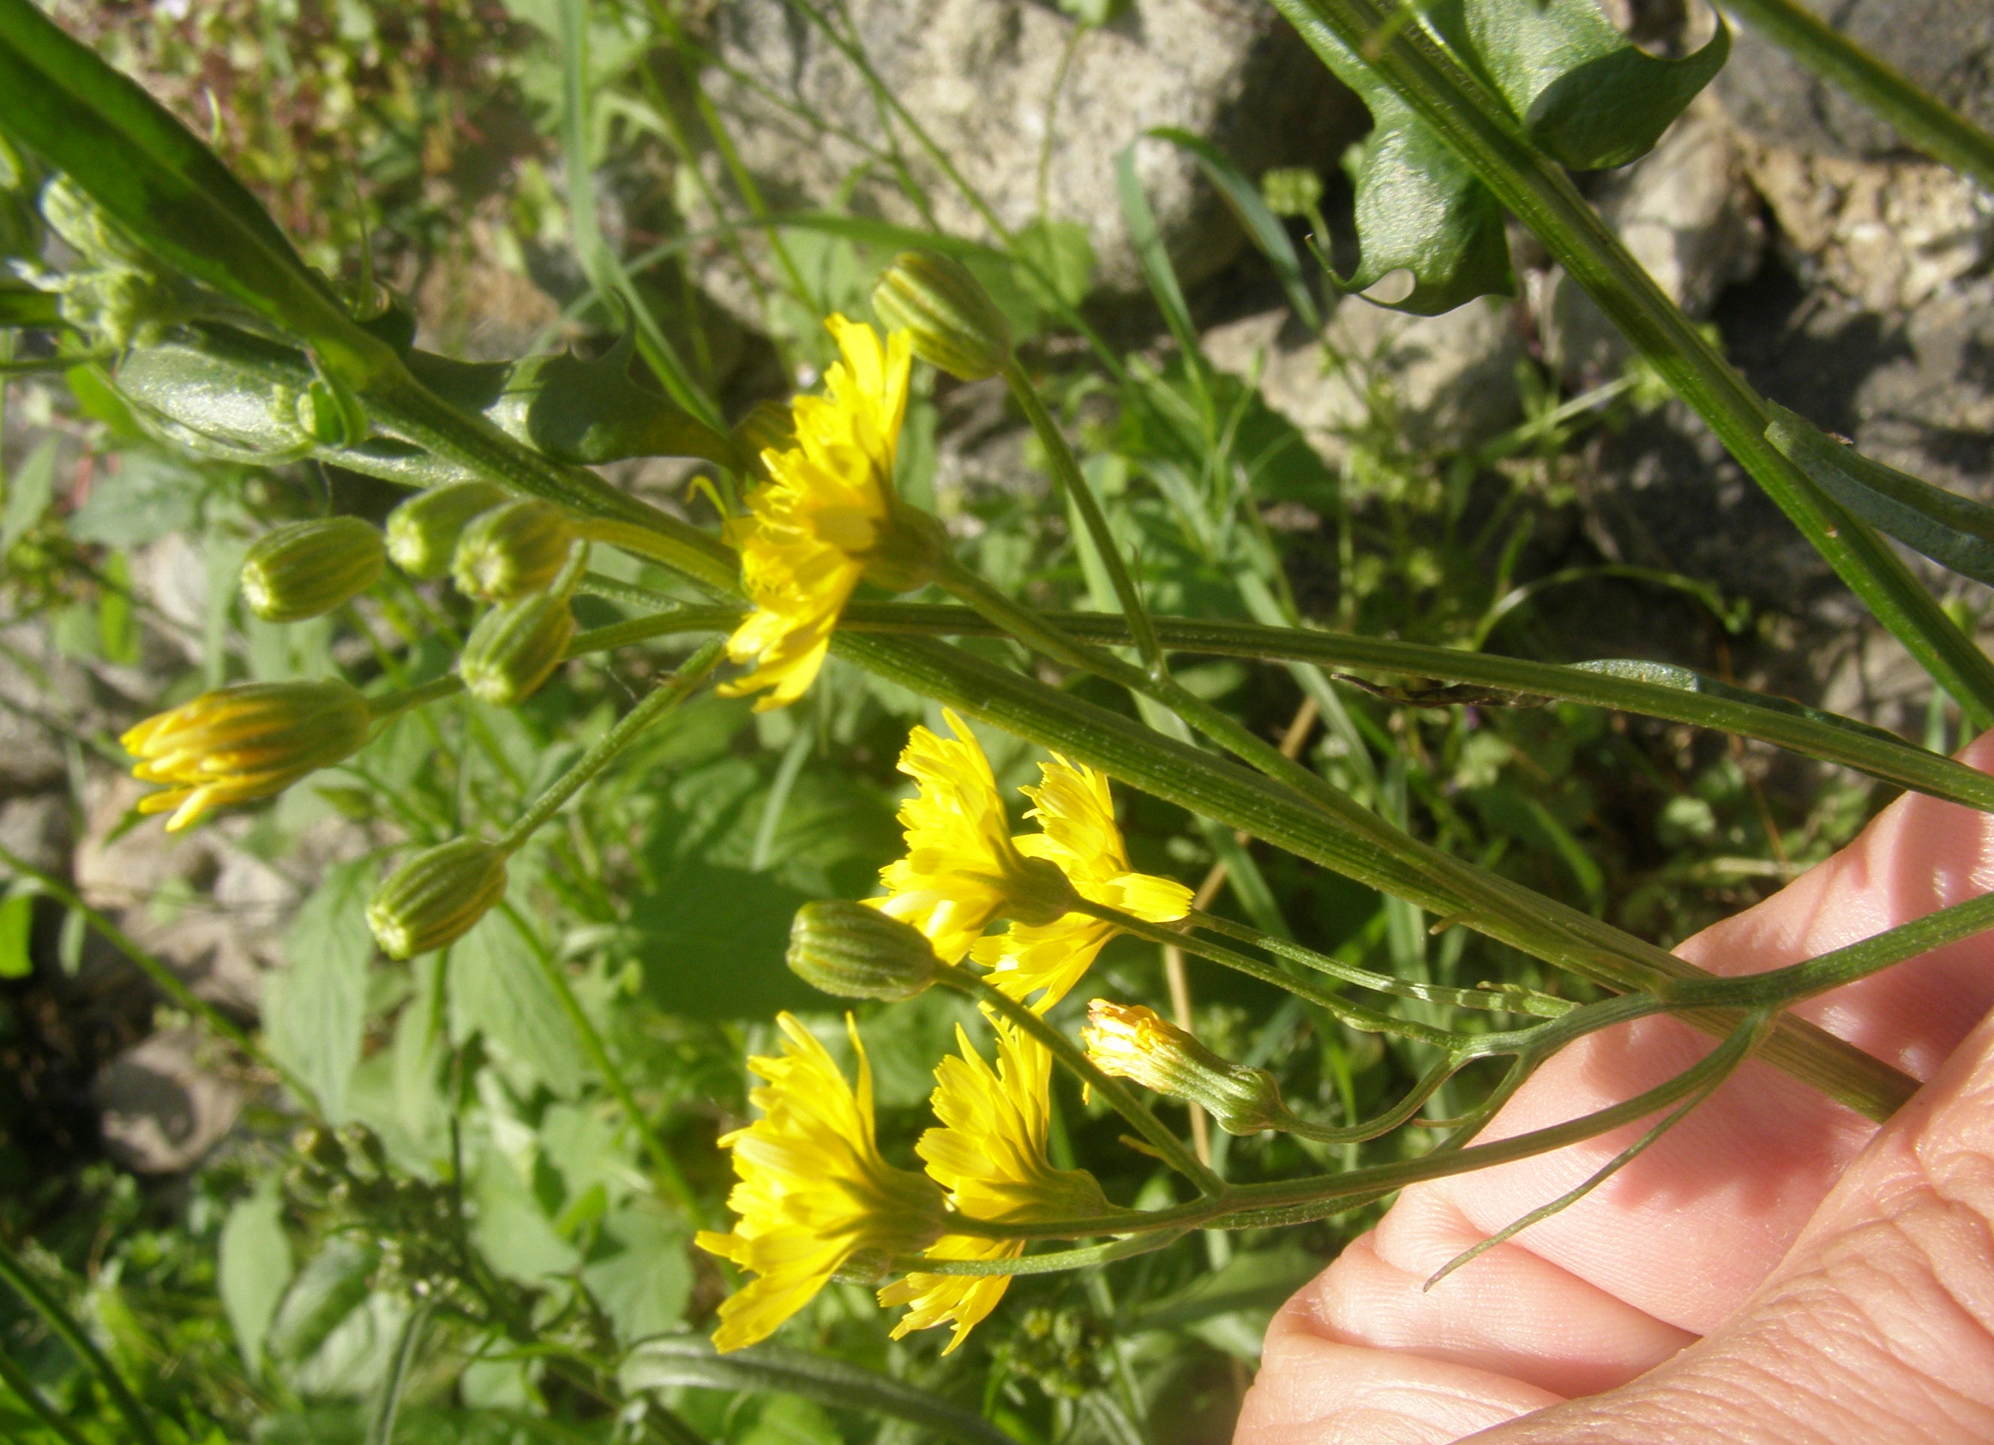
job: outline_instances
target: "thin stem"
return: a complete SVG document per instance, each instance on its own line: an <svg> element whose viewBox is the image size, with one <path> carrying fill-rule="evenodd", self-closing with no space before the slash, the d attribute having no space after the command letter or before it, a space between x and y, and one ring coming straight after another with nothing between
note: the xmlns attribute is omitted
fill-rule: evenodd
<svg viewBox="0 0 1994 1445"><path fill-rule="evenodd" d="M1221 934L1348 983L1413 1000L1482 1010L1527 1014L1551 1019L1572 1010L1573 1002L1533 991L1519 992L1450 987L1403 980L1361 968L1293 942L1201 910L1194 910L1188 919L1193 925Z"/></svg>
<svg viewBox="0 0 1994 1445"><path fill-rule="evenodd" d="M1994 928L1994 892L1947 907L1842 948L1793 965L1741 976L1672 980L1660 987L1658 995L1666 1004L1698 1006L1784 1007L1868 976L1909 959Z"/></svg>
<svg viewBox="0 0 1994 1445"><path fill-rule="evenodd" d="M37 1417L68 1445L93 1445L68 1419L51 1404L9 1354L0 1350L0 1383L4 1383L29 1411Z"/></svg>
<svg viewBox="0 0 1994 1445"><path fill-rule="evenodd" d="M1099 503L1065 439L1019 362L1013 357L1006 360L1001 373L1014 400L1018 403L1045 450L1056 486L1079 513L1098 560L1109 579L1138 654L1153 677L1165 676L1162 650L1141 597Z"/></svg>
<svg viewBox="0 0 1994 1445"><path fill-rule="evenodd" d="M1910 144L1935 159L1973 177L1986 190L1994 194L1994 138L1939 102L1898 72L1788 0L1722 0L1722 5L1771 38L1806 67L1846 91L1893 126Z"/></svg>
<svg viewBox="0 0 1994 1445"><path fill-rule="evenodd" d="M669 681L659 686L626 713L568 772L549 786L499 842L498 846L513 852L575 794L629 746L645 728L678 705L703 683L724 657L725 644L717 638L705 644L682 664Z"/></svg>
<svg viewBox="0 0 1994 1445"><path fill-rule="evenodd" d="M1165 1162L1194 1183L1202 1194L1211 1195L1226 1188L1223 1181L1176 1137L1121 1080L1105 1075L1074 1042L1048 1024L1038 1013L962 968L940 969L936 981L999 1013L1050 1050L1054 1057L1108 1101L1154 1148Z"/></svg>
<svg viewBox="0 0 1994 1445"><path fill-rule="evenodd" d="M652 1164L657 1178L688 1220L703 1227L707 1222L701 1203L674 1157L655 1133L627 1081L570 985L563 968L512 904L500 905L507 919L526 944L544 978L556 996L563 1013L588 1056L618 1102Z"/></svg>
<svg viewBox="0 0 1994 1445"><path fill-rule="evenodd" d="M0 1277L100 1379L118 1412L128 1421L137 1438L149 1445L159 1445L146 1411L103 1351L94 1343L67 1310L34 1279L6 1245L0 1241Z"/></svg>
<svg viewBox="0 0 1994 1445"><path fill-rule="evenodd" d="M1425 1024L1396 1018L1350 1001L1272 966L1165 925L1153 924L1129 914L1081 899L1074 910L1100 919L1129 934L1158 944L1175 944L1186 952L1257 979L1321 1007L1348 1026L1365 1032L1382 1033L1451 1051L1461 1046L1462 1035Z"/></svg>

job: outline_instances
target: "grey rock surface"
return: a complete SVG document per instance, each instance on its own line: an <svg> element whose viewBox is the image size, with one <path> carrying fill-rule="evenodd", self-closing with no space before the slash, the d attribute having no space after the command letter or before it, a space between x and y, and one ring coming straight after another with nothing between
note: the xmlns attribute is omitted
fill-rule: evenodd
<svg viewBox="0 0 1994 1445"><path fill-rule="evenodd" d="M1017 0L940 0L916 7L890 0L855 0L822 12L844 25L883 85L953 161L1006 228L1019 229L1043 214L1084 225L1095 250L1102 286L1128 292L1142 285L1116 196L1114 158L1151 127L1178 126L1207 140L1251 178L1273 164L1331 165L1341 144L1365 125L1363 108L1331 78L1271 10L1242 0L1139 0L1106 27L1082 31L1054 7ZM895 175L901 167L928 193L934 223L954 234L992 240L985 220L948 180L906 121L877 98L859 67L818 28L779 0L737 0L715 11L717 66L705 78L737 141L742 160L776 207L838 205L896 221L921 223L921 213ZM1161 141L1146 140L1136 150L1136 166L1166 243L1186 285L1212 274L1237 251L1240 233L1187 154Z"/></svg>
<svg viewBox="0 0 1994 1445"><path fill-rule="evenodd" d="M125 1050L99 1069L91 1091L101 1113L102 1141L113 1160L136 1173L180 1173L191 1168L225 1136L240 1112L246 1095L242 1085L207 1066L204 1055L213 1049L198 1029L186 1027L159 1032Z"/></svg>
<svg viewBox="0 0 1994 1445"><path fill-rule="evenodd" d="M1522 413L1511 370L1525 353L1511 306L1500 300L1479 300L1437 317L1420 317L1380 307L1352 295L1335 306L1321 343L1287 320L1285 310L1265 312L1211 330L1203 340L1211 364L1245 379L1257 375L1264 400L1296 425L1332 466L1347 457L1351 437L1381 414L1442 450L1467 450L1514 423Z"/></svg>
<svg viewBox="0 0 1994 1445"><path fill-rule="evenodd" d="M1994 8L1984 0L1795 0L1836 30L1984 129L1994 129ZM1776 45L1747 26L1733 22L1733 52L1715 87L1727 110L1744 128L1767 141L1811 152L1875 158L1903 150L1903 144L1889 125L1837 88L1817 78Z"/></svg>

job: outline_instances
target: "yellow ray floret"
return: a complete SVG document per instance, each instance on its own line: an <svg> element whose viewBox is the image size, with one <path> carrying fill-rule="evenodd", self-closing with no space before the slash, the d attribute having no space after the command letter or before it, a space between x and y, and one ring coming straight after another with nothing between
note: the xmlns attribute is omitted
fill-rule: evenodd
<svg viewBox="0 0 1994 1445"><path fill-rule="evenodd" d="M867 567L894 552L901 519L891 487L897 442L905 411L911 354L904 332L885 339L869 326L835 315L827 321L841 354L826 374L827 396L801 396L793 403L794 444L761 454L770 478L748 498L748 514L729 527L729 537L741 554L743 583L754 608L728 641L730 659L755 665L753 671L719 689L730 696L766 691L756 710L786 705L804 693L820 668L839 615Z"/></svg>
<svg viewBox="0 0 1994 1445"><path fill-rule="evenodd" d="M1081 898L1151 922L1169 922L1187 915L1193 892L1179 882L1131 870L1105 777L1093 769L1056 756L1052 762L1041 764L1042 784L1022 789L1035 805L1027 814L1042 831L1014 839L1020 854L1056 865ZM1006 933L984 938L973 947L971 957L993 970L992 983L1020 1001L1036 991L1044 990L1034 1006L1042 1012L1071 990L1115 931L1113 924L1071 911L1049 922L1014 921Z"/></svg>
<svg viewBox="0 0 1994 1445"><path fill-rule="evenodd" d="M942 1225L940 1189L923 1175L886 1164L876 1147L870 1066L849 1015L847 1021L857 1058L858 1080L855 1093L822 1044L786 1012L776 1019L785 1039L779 1056L750 1058L749 1067L767 1082L749 1094L763 1116L718 1141L732 1150L738 1180L727 1203L739 1217L731 1233L700 1231L695 1240L702 1248L732 1261L757 1276L722 1304L714 1345L725 1352L762 1340L815 1296L845 1263L858 1253L915 1254L936 1240Z"/></svg>
<svg viewBox="0 0 1994 1445"><path fill-rule="evenodd" d="M954 738L942 738L921 725L913 729L897 766L917 782L916 794L901 804L898 815L907 842L907 854L880 871L890 895L874 902L887 914L922 930L943 963L958 963L995 918L1024 915L1045 922L1057 917L1072 899L1054 868L1030 862L1015 843L989 763L975 738L952 710L943 711Z"/></svg>
<svg viewBox="0 0 1994 1445"><path fill-rule="evenodd" d="M1103 1214L1110 1209L1095 1178L1088 1172L1053 1168L1047 1160L1050 1057L1044 1046L998 1021L997 1065L993 1070L958 1025L958 1053L939 1064L932 1106L943 1127L926 1132L917 1146L931 1176L947 1190L949 1204L957 1214L993 1222L1047 1221ZM881 1304L911 1306L892 1332L895 1336L945 1323L953 1326L947 1354L994 1308L1010 1283L1007 1275L948 1275L916 1272L878 1292ZM936 1260L997 1260L1019 1257L1025 1242L950 1232L926 1252Z"/></svg>

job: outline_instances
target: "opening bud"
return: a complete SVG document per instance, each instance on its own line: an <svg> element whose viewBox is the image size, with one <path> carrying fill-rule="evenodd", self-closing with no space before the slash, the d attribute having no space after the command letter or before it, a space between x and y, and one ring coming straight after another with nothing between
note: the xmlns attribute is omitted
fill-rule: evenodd
<svg viewBox="0 0 1994 1445"><path fill-rule="evenodd" d="M170 832L189 826L210 809L272 796L309 772L341 761L364 745L374 718L366 699L340 680L245 684L206 693L187 703L143 721L122 735L121 744L139 760L132 772L140 781L166 784L166 790L141 798L137 806L141 814L175 810L166 825Z"/></svg>
<svg viewBox="0 0 1994 1445"><path fill-rule="evenodd" d="M894 1001L911 998L930 986L942 966L925 936L915 927L888 916L868 904L848 901L822 901L805 904L794 916L787 955L788 968L811 985L834 996Z"/></svg>
<svg viewBox="0 0 1994 1445"><path fill-rule="evenodd" d="M471 631L456 667L468 693L492 706L516 706L539 689L565 657L576 630L567 592L558 590L535 593L495 605L482 616Z"/></svg>
<svg viewBox="0 0 1994 1445"><path fill-rule="evenodd" d="M1158 1093L1201 1105L1229 1134L1248 1134L1286 1126L1291 1118L1272 1075L1265 1070L1235 1064L1210 1051L1189 1034L1145 1007L1096 999L1091 1002L1081 1038L1091 1061L1107 1075L1127 1078Z"/></svg>
<svg viewBox="0 0 1994 1445"><path fill-rule="evenodd" d="M1009 327L981 285L962 264L946 256L925 252L901 252L876 286L872 296L873 308L885 327L909 332L915 355L962 381L980 380L995 374L1011 359Z"/></svg>
<svg viewBox="0 0 1994 1445"><path fill-rule="evenodd" d="M471 928L502 896L506 886L507 851L481 840L461 838L424 850L393 871L378 888L366 908L367 922L384 953L402 960L450 944Z"/></svg>
<svg viewBox="0 0 1994 1445"><path fill-rule="evenodd" d="M348 602L375 584L385 571L385 546L379 530L355 516L291 523L267 533L249 548L240 572L240 587L251 610L266 621L289 622L322 615Z"/></svg>
<svg viewBox="0 0 1994 1445"><path fill-rule="evenodd" d="M390 513L386 525L386 554L402 571L416 578L440 578L450 573L455 552L465 529L479 515L505 503L509 494L487 482L467 481L424 490L403 502Z"/></svg>
<svg viewBox="0 0 1994 1445"><path fill-rule="evenodd" d="M505 601L543 590L558 576L578 538L561 507L536 499L516 499L481 513L462 532L453 557L453 577L458 588L469 596L488 601Z"/></svg>

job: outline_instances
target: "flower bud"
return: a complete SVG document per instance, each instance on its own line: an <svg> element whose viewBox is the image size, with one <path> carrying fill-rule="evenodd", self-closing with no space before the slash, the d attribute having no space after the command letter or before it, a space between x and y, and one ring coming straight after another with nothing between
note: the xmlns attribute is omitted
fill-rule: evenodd
<svg viewBox="0 0 1994 1445"><path fill-rule="evenodd" d="M466 933L503 895L507 880L507 851L478 839L461 838L424 850L393 871L378 888L366 907L367 923L384 952L395 959L405 959L447 945Z"/></svg>
<svg viewBox="0 0 1994 1445"><path fill-rule="evenodd" d="M438 578L450 574L452 561L463 531L475 517L507 502L508 494L496 485L478 481L468 481L427 489L400 503L389 515L386 526L386 545L389 558L404 572L416 578Z"/></svg>
<svg viewBox="0 0 1994 1445"><path fill-rule="evenodd" d="M240 584L246 602L259 617L271 622L289 622L322 615L346 603L375 584L385 569L385 547L379 530L355 516L289 524L269 532L251 546L241 567Z"/></svg>
<svg viewBox="0 0 1994 1445"><path fill-rule="evenodd" d="M539 591L547 587L561 571L577 538L562 508L538 499L515 499L481 513L464 530L455 549L452 571L456 586L467 595L486 601L505 601Z"/></svg>
<svg viewBox="0 0 1994 1445"><path fill-rule="evenodd" d="M138 811L148 814L175 809L166 826L172 832L195 823L208 809L275 795L309 772L341 761L365 743L374 717L365 698L342 681L245 684L214 691L142 722L122 735L121 745L141 760L133 771L140 781L168 784L167 790L139 799Z"/></svg>
<svg viewBox="0 0 1994 1445"><path fill-rule="evenodd" d="M543 591L503 602L489 609L473 628L456 665L467 691L481 701L494 706L514 706L534 694L564 659L576 629L566 592Z"/></svg>
<svg viewBox="0 0 1994 1445"><path fill-rule="evenodd" d="M886 328L908 331L915 355L962 381L980 380L995 374L1011 359L1009 327L981 285L962 264L952 258L928 252L901 253L876 286L872 296L873 308Z"/></svg>
<svg viewBox="0 0 1994 1445"><path fill-rule="evenodd" d="M1149 1008L1093 999L1081 1037L1091 1061L1107 1075L1130 1079L1156 1092L1203 1106L1229 1134L1249 1134L1286 1125L1291 1119L1272 1075L1264 1070L1231 1063L1205 1048L1193 1036L1165 1020Z"/></svg>
<svg viewBox="0 0 1994 1445"><path fill-rule="evenodd" d="M941 966L925 936L917 929L861 902L821 901L803 905L793 919L787 958L788 968L813 986L836 997L899 1000L913 997L929 987Z"/></svg>

